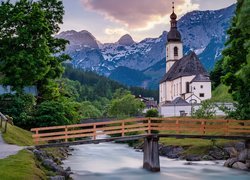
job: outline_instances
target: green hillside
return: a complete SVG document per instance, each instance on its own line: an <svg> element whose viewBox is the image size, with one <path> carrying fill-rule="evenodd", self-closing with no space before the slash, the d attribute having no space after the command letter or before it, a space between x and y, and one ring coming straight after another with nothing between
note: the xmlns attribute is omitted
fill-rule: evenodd
<svg viewBox="0 0 250 180"><path fill-rule="evenodd" d="M216 89L212 91L212 98L211 100L215 102L234 102L231 94L228 93L229 87L226 86L222 84L221 84L217 87L216 88Z"/></svg>

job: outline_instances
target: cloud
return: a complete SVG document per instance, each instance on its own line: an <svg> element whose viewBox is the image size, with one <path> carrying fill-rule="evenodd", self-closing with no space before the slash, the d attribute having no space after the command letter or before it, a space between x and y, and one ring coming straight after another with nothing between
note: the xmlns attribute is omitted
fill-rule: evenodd
<svg viewBox="0 0 250 180"><path fill-rule="evenodd" d="M168 0L81 0L85 8L99 13L103 15L111 21L120 23L120 24L129 29L138 30L144 30L152 28L157 24L163 23L164 21L168 21L167 17L172 11L172 1ZM197 4L193 4L191 0L175 0L176 8L178 15L185 13L187 11L192 11L190 10L198 9L199 5Z"/></svg>
<svg viewBox="0 0 250 180"><path fill-rule="evenodd" d="M126 34L130 33L129 32L122 28L106 28L105 30L105 34L110 35L116 35L120 36Z"/></svg>

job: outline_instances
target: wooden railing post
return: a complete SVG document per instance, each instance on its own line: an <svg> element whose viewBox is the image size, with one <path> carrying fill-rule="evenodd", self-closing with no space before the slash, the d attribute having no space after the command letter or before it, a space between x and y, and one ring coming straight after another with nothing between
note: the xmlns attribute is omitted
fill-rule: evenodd
<svg viewBox="0 0 250 180"><path fill-rule="evenodd" d="M125 129L125 124L123 120L122 122L122 137L126 136L125 135L124 131Z"/></svg>
<svg viewBox="0 0 250 180"><path fill-rule="evenodd" d="M176 121L176 129L177 127L176 133L179 134L180 132L180 126L178 118Z"/></svg>
<svg viewBox="0 0 250 180"><path fill-rule="evenodd" d="M206 132L205 127L206 122L203 120L202 119L201 127L202 133L204 136Z"/></svg>
<svg viewBox="0 0 250 180"><path fill-rule="evenodd" d="M8 120L5 120L5 127L3 133L6 133L7 132L7 128Z"/></svg>
<svg viewBox="0 0 250 180"><path fill-rule="evenodd" d="M148 118L148 134L151 134L151 118Z"/></svg>
<svg viewBox="0 0 250 180"><path fill-rule="evenodd" d="M65 142L68 142L68 128L69 127L65 126Z"/></svg>
<svg viewBox="0 0 250 180"><path fill-rule="evenodd" d="M228 137L229 133L229 120L227 120L226 125L226 134Z"/></svg>
<svg viewBox="0 0 250 180"><path fill-rule="evenodd" d="M2 127L3 118L0 116L0 127Z"/></svg>
<svg viewBox="0 0 250 180"><path fill-rule="evenodd" d="M96 124L94 124L93 127L93 139L96 140Z"/></svg>
<svg viewBox="0 0 250 180"><path fill-rule="evenodd" d="M39 135L38 137L39 133L39 130L37 128L35 131L36 138L35 136L35 143L37 146L39 139Z"/></svg>

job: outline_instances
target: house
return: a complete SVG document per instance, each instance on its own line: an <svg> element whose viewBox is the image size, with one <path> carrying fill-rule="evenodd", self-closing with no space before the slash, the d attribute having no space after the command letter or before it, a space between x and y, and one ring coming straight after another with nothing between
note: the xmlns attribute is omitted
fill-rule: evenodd
<svg viewBox="0 0 250 180"><path fill-rule="evenodd" d="M174 11L174 6L173 11L170 17L171 28L168 34L167 39L168 41L166 45L166 72L161 81L159 87L159 103L160 107L172 106L176 108L180 105L180 107L184 105L186 106L190 106L194 104L199 104L203 101L211 98L211 81L208 73L201 63L199 59L195 53L191 52L183 56L183 45L180 32L178 31L177 24L177 16ZM185 111L180 109L180 111L185 113ZM162 108L159 112L163 112Z"/></svg>
<svg viewBox="0 0 250 180"><path fill-rule="evenodd" d="M157 109L158 107L157 101L155 101L153 97L142 97L140 94L137 98L142 102L145 104L145 110L144 108L143 113L145 113L149 110L152 109Z"/></svg>

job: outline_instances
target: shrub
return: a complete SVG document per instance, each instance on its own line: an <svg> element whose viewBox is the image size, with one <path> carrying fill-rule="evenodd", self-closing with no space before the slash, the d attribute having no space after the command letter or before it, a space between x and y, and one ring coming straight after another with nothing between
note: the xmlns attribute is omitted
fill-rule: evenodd
<svg viewBox="0 0 250 180"><path fill-rule="evenodd" d="M151 109L147 111L145 117L158 117L159 115L159 113L157 109Z"/></svg>
<svg viewBox="0 0 250 180"><path fill-rule="evenodd" d="M209 100L204 100L206 101L202 101L201 106L201 107L194 112L194 116L197 118L201 118L210 119L215 117L215 114L216 112L214 103Z"/></svg>
<svg viewBox="0 0 250 180"><path fill-rule="evenodd" d="M29 94L13 94L15 95L9 94L5 94L0 96L0 112L2 112L4 114L11 116L13 119L14 124L20 127L25 128L27 129L30 125L30 120L32 119L33 109L34 111L35 100L36 100L34 96Z"/></svg>

